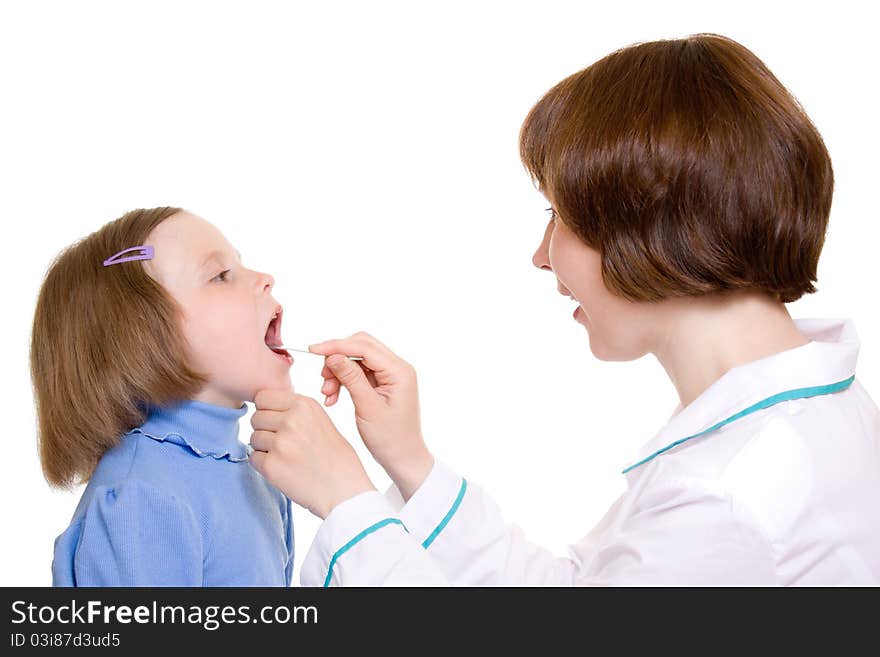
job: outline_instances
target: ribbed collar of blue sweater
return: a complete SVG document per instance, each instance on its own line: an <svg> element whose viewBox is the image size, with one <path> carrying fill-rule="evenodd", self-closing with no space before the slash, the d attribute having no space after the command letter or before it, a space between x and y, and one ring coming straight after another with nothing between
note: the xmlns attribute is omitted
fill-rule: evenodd
<svg viewBox="0 0 880 657"><path fill-rule="evenodd" d="M240 408L231 408L194 400L185 400L172 405L161 407L150 406L146 420L140 427L133 429L127 433L139 433L161 442L165 441L186 446L200 457L212 457L216 459L226 459L234 462L248 460L247 447L239 441L239 421L247 412L247 405L243 403Z"/></svg>

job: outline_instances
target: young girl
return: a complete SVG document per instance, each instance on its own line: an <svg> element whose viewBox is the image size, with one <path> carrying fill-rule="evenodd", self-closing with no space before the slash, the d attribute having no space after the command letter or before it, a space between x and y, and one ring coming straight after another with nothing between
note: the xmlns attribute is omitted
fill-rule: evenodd
<svg viewBox="0 0 880 657"><path fill-rule="evenodd" d="M49 269L39 294L33 326L31 364L37 409L41 463L49 484L64 487L89 480L69 526L56 540L52 572L55 586L285 586L290 584L294 546L290 501L248 466L247 447L238 440L238 422L260 388L290 389L289 368L294 360L285 352L272 351L266 344L280 344L281 306L272 298L273 277L242 266L239 254L211 223L175 207L131 211L63 251Z"/></svg>

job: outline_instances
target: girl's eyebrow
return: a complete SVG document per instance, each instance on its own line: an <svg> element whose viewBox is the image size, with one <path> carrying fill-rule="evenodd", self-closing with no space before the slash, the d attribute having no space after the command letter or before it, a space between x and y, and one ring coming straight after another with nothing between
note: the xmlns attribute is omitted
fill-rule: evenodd
<svg viewBox="0 0 880 657"><path fill-rule="evenodd" d="M212 259L220 259L224 256L224 252L220 250L215 249L208 254L199 267L199 270L205 268ZM239 261L241 261L241 254L237 249L236 251Z"/></svg>

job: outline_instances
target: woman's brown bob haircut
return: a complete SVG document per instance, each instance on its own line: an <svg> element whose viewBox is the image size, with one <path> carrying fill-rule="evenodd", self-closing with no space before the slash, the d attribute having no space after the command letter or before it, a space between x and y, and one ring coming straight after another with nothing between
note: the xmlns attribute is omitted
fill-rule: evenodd
<svg viewBox="0 0 880 657"><path fill-rule="evenodd" d="M43 471L50 485L65 487L88 480L103 452L117 444L122 434L143 423L148 405L162 405L192 397L206 383L203 375L188 368L178 304L146 271L141 260L103 267L104 260L124 249L143 244L154 227L181 209L163 207L131 211L64 250L51 264L39 293L32 329L30 362L38 425L38 444Z"/></svg>
<svg viewBox="0 0 880 657"><path fill-rule="evenodd" d="M832 199L833 171L823 140L797 101L752 52L729 38L712 34L700 34L681 39L640 43L618 50L557 84L531 109L520 131L520 154L526 167L563 222L584 242L600 252L604 282L609 289L634 302L746 288L762 290L787 303L813 291Z"/></svg>

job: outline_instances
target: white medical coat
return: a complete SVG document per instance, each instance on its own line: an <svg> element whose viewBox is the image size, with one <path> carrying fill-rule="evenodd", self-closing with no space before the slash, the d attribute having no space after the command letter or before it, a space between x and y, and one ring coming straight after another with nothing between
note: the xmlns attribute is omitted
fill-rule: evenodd
<svg viewBox="0 0 880 657"><path fill-rule="evenodd" d="M320 526L300 572L304 586L401 585L877 585L880 578L880 411L854 376L859 342L850 320L796 320L797 327L812 342L729 370L683 410L680 405L669 421L635 456L624 470L628 486L595 528L559 557L529 541L518 526L506 523L496 502L474 482L466 479L438 460L425 481L405 504L395 485L384 494L370 490L335 506Z"/></svg>

